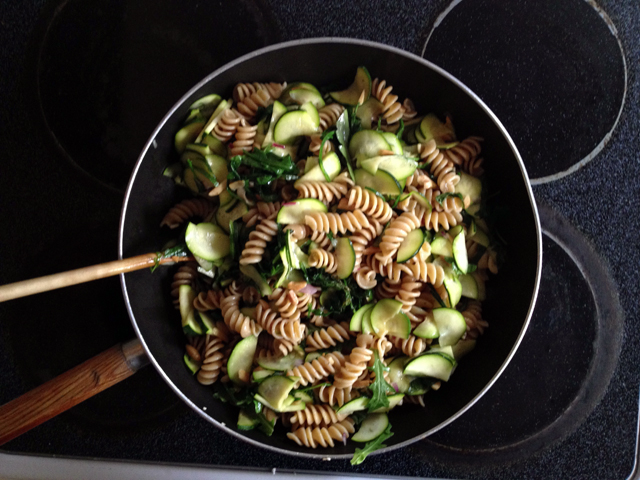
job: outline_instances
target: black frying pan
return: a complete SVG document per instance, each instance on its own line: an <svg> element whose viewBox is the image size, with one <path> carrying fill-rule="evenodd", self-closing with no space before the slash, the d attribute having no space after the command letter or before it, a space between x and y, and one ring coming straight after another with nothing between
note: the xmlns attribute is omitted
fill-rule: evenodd
<svg viewBox="0 0 640 480"><path fill-rule="evenodd" d="M411 97L419 112L447 113L452 117L458 136L477 135L484 137L483 151L488 188L493 193L492 206L502 211L498 230L508 245L508 260L498 275L489 282L482 315L491 325L478 342L475 350L462 360L451 380L440 389L425 396L426 409L398 408L389 413L394 435L387 441L385 451L403 446L433 433L457 418L485 393L505 368L521 341L529 321L537 294L542 260L540 226L532 193L522 161L512 141L494 114L464 85L434 65L416 56L391 47L364 41L332 38L290 42L269 47L247 55L217 70L189 91L163 119L150 138L137 163L128 187L121 220L119 254L123 258L156 251L176 234L159 227L160 220L180 195L173 182L162 174L163 168L176 160L173 139L194 100L213 92L230 98L232 86L239 82L266 81L306 81L321 86L340 80L347 86L352 79L357 66L365 65L372 75L386 80L401 98ZM354 443L329 449L313 450L299 447L280 433L268 438L257 431L239 432L234 429L238 413L237 409L214 400L210 388L200 385L188 371L182 361L185 339L169 294L172 271L163 267L152 274L145 270L121 275L124 297L138 340L109 350L73 370L0 408L0 444L33 427L133 373L144 361L143 346L149 360L174 391L204 418L223 430L249 442L278 452L320 458L346 458L354 454Z"/></svg>

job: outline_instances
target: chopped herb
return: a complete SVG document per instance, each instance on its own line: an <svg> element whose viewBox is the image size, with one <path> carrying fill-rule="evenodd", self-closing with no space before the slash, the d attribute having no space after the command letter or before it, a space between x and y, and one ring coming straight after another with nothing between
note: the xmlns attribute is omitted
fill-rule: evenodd
<svg viewBox="0 0 640 480"><path fill-rule="evenodd" d="M362 463L370 453L371 453L387 446L381 443L393 436L393 434L391 431L391 424L388 425L384 432L377 437L373 440L365 444L364 449L356 448L353 458L351 460L351 465L358 465Z"/></svg>
<svg viewBox="0 0 640 480"><path fill-rule="evenodd" d="M399 124L400 122L400 126L398 131L396 135L399 140L403 139L402 138L402 135L404 131L405 127L403 119L400 119Z"/></svg>
<svg viewBox="0 0 640 480"><path fill-rule="evenodd" d="M281 157L273 153L257 149L231 158L228 165L229 171L227 178L229 182L243 180L247 194L250 198L265 201L276 201L279 193L273 191L274 184L278 179L293 180L297 179L299 170L289 155Z"/></svg>
<svg viewBox="0 0 640 480"><path fill-rule="evenodd" d="M355 182L355 177L351 163L351 159L348 150L348 145L351 133L350 122L350 118L348 110L345 110L338 119L336 125L336 131L339 143L341 144L338 149L343 156L345 160L351 179Z"/></svg>
<svg viewBox="0 0 640 480"><path fill-rule="evenodd" d="M359 426L362 422L367 416L368 414L366 411L362 410L361 411L357 411L352 413L350 416L351 419L354 420L355 426ZM333 407L336 408L337 410L337 407Z"/></svg>
<svg viewBox="0 0 640 480"><path fill-rule="evenodd" d="M373 367L369 367L375 374L375 380L369 387L373 395L367 405L368 412L371 412L377 409L387 407L389 406L389 401L386 395L396 393L395 389L384 378L384 373L389 371L389 369L378 356L378 352L374 349L374 363Z"/></svg>
<svg viewBox="0 0 640 480"><path fill-rule="evenodd" d="M323 174L327 182L331 182L331 177L327 173L324 167L323 162L323 154L325 142L329 140L335 135L335 131L327 132L323 135L318 158L318 163Z"/></svg>
<svg viewBox="0 0 640 480"><path fill-rule="evenodd" d="M378 119L377 131L382 131L381 127L381 123L382 119L380 116Z"/></svg>
<svg viewBox="0 0 640 480"><path fill-rule="evenodd" d="M477 265L473 264L468 264L467 270L467 274L469 274L475 272L477 269Z"/></svg>
<svg viewBox="0 0 640 480"><path fill-rule="evenodd" d="M265 128L268 128L272 117L273 107L273 103L266 107L267 108L260 106L256 113L256 124L265 119Z"/></svg>
<svg viewBox="0 0 640 480"><path fill-rule="evenodd" d="M463 201L464 203L464 199L462 195L463 194L450 192L446 192L436 196L436 201L442 205L445 199L449 197L456 197Z"/></svg>
<svg viewBox="0 0 640 480"><path fill-rule="evenodd" d="M177 245L169 248L162 252L156 252L156 257L154 260L154 265L150 269L152 273L159 267L161 259L172 257L186 257L191 255L191 253L188 249L185 243L181 243Z"/></svg>
<svg viewBox="0 0 640 480"><path fill-rule="evenodd" d="M326 383L321 383L298 389L295 390L295 392L305 392L310 391L314 389L326 386L330 386L332 384L328 382L324 382Z"/></svg>

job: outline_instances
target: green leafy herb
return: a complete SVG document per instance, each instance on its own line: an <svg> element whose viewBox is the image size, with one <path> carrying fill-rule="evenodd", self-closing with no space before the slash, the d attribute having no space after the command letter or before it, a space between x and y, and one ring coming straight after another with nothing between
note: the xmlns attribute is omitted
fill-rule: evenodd
<svg viewBox="0 0 640 480"><path fill-rule="evenodd" d="M389 407L389 401L386 395L396 393L395 389L384 378L384 373L389 371L389 367L386 366L378 356L378 352L374 350L374 366L369 368L375 373L375 380L369 387L373 395L367 405L368 412L371 412L379 408Z"/></svg>
<svg viewBox="0 0 640 480"><path fill-rule="evenodd" d="M205 190L204 186L198 177L196 170L194 167L191 159L187 159L187 165L188 167L191 171L194 177L194 181L198 190L198 192L201 192Z"/></svg>
<svg viewBox="0 0 640 480"><path fill-rule="evenodd" d="M382 131L381 126L382 117L379 117L378 120L377 131Z"/></svg>
<svg viewBox="0 0 640 480"><path fill-rule="evenodd" d="M365 189L370 191L383 200L386 201L386 198L379 192L378 191L371 187L365 187Z"/></svg>
<svg viewBox="0 0 640 480"><path fill-rule="evenodd" d="M399 140L403 139L402 138L402 135L404 131L405 127L403 119L400 119L399 124L400 122L400 126L398 131L396 135Z"/></svg>
<svg viewBox="0 0 640 480"><path fill-rule="evenodd" d="M273 103L266 107L267 108L260 106L256 113L256 123L259 123L260 121L265 120L265 128L269 127L270 120L272 117L273 107Z"/></svg>
<svg viewBox="0 0 640 480"><path fill-rule="evenodd" d="M237 221L232 221L234 222L229 222L230 242L230 252L231 258L235 259L239 258L238 254L240 253L239 247L245 243L240 243L240 227Z"/></svg>
<svg viewBox="0 0 640 480"><path fill-rule="evenodd" d="M388 425L384 432L377 437L373 440L365 444L364 449L356 448L353 458L351 460L351 465L358 465L362 463L366 458L370 454L375 451L387 446L382 443L394 435L391 431L391 424Z"/></svg>
<svg viewBox="0 0 640 480"><path fill-rule="evenodd" d="M441 307L447 307L447 306L436 290L433 286L434 285L429 284L429 287L432 294Z"/></svg>
<svg viewBox="0 0 640 480"><path fill-rule="evenodd" d="M254 399L254 412L248 412L248 414L251 418L255 418L259 424L258 428L264 433L268 436L271 436L274 430L275 423L276 419L275 418L271 421L268 420L263 412L265 407L258 401Z"/></svg>
<svg viewBox="0 0 640 480"><path fill-rule="evenodd" d="M359 287L353 277L350 277L346 280L340 280L327 273L322 269L306 268L302 266L302 271L306 281L310 284L320 288L325 294L325 298L329 303L325 305L321 303L323 310L329 314L340 314L348 310L354 312L363 305L371 302L373 295L372 290L365 290Z"/></svg>
<svg viewBox="0 0 640 480"><path fill-rule="evenodd" d="M463 201L464 201L462 194L458 193L448 192L446 192L436 196L436 201L442 205L445 199L449 197L456 197Z"/></svg>
<svg viewBox="0 0 640 480"><path fill-rule="evenodd" d="M157 269L160 264L160 261L165 258L176 257L186 257L191 255L191 253L188 249L185 243L181 243L177 245L169 248L162 252L156 252L156 257L154 260L154 265L150 269L152 273Z"/></svg>
<svg viewBox="0 0 640 480"><path fill-rule="evenodd" d="M351 159L348 150L348 145L351 133L349 110L345 110L340 116L337 121L336 128L337 137L340 144L338 149L343 156L345 160L351 179L355 182L355 177L351 163Z"/></svg>
<svg viewBox="0 0 640 480"><path fill-rule="evenodd" d="M296 391L294 392L304 392L311 391L311 390L326 386L330 386L332 384L328 382L324 382L326 383L322 383L294 390Z"/></svg>
<svg viewBox="0 0 640 480"><path fill-rule="evenodd" d="M318 163L323 174L327 182L331 182L331 177L327 173L324 167L323 162L323 154L325 142L329 140L335 135L335 131L329 131L331 132L326 132L323 135L318 158Z"/></svg>
<svg viewBox="0 0 640 480"><path fill-rule="evenodd" d="M229 162L229 172L227 178L229 182L240 180L244 181L246 192L250 198L265 201L275 201L278 197L278 192L274 192L272 187L277 180L282 178L288 181L297 179L299 171L289 154L283 157L259 149L231 158Z"/></svg>

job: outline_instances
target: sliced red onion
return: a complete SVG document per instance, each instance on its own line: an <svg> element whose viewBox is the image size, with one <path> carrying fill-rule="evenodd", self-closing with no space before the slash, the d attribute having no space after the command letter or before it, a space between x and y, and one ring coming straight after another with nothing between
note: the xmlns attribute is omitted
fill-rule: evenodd
<svg viewBox="0 0 640 480"><path fill-rule="evenodd" d="M294 361L294 367L300 366L303 365L304 362L302 358L296 358Z"/></svg>
<svg viewBox="0 0 640 480"><path fill-rule="evenodd" d="M280 144L274 143L272 143L272 146L283 149L285 148L285 146Z"/></svg>
<svg viewBox="0 0 640 480"><path fill-rule="evenodd" d="M347 440L348 436L346 432L342 434L343 445L344 443L345 447L347 444Z"/></svg>
<svg viewBox="0 0 640 480"><path fill-rule="evenodd" d="M399 388L396 382L393 382L392 385L396 392L397 393L399 392Z"/></svg>
<svg viewBox="0 0 640 480"><path fill-rule="evenodd" d="M296 205L296 202L287 202L282 205L284 206L289 206Z"/></svg>
<svg viewBox="0 0 640 480"><path fill-rule="evenodd" d="M300 290L300 293L304 293L307 294L312 295L319 291L321 289L310 284L307 284L305 287Z"/></svg>

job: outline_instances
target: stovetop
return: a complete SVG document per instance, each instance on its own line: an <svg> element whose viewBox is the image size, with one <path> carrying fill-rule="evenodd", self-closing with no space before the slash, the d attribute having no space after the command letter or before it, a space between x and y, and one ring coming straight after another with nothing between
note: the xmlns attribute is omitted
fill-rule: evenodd
<svg viewBox="0 0 640 480"><path fill-rule="evenodd" d="M0 149L3 163L0 168L1 284L115 259L118 222L124 187L140 149L166 110L200 78L233 58L266 45L299 38L334 36L362 38L386 43L423 56L452 73L477 93L502 120L521 152L532 180L543 229L543 271L539 299L526 337L505 373L474 407L445 429L405 449L371 457L362 466L352 467L346 461L316 462L267 452L245 444L215 429L186 407L150 367L2 447L0 457L15 462L25 458L17 454L144 461L159 465L212 467L249 467L264 472L278 471L457 478L627 478L632 472L636 455L640 354L634 346L640 336L637 269L640 265L639 218L632 209L640 197L639 122L640 10L630 2L569 0L446 0L365 3L334 0L300 2L267 0L192 2L135 0L104 3L95 0L11 1L0 2ZM117 277L0 305L0 403L6 402L119 342L133 338ZM78 459L66 471L85 472L86 465Z"/></svg>

